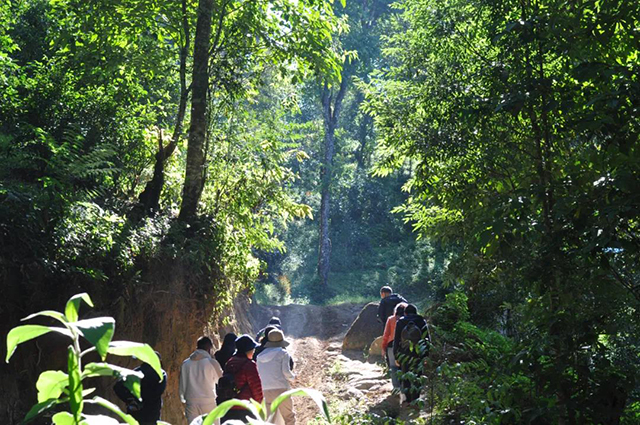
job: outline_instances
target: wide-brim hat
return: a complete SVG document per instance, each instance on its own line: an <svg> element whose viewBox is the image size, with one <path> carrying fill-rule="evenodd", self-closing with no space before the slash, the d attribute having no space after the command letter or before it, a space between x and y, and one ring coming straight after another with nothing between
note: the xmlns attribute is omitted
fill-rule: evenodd
<svg viewBox="0 0 640 425"><path fill-rule="evenodd" d="M273 329L275 330L270 331L268 335L268 340L265 344L265 348L280 347L284 348L290 345L290 342L285 339L282 331L278 329Z"/></svg>
<svg viewBox="0 0 640 425"><path fill-rule="evenodd" d="M245 334L241 336L236 339L236 348L239 353L246 353L256 348L259 344L250 336Z"/></svg>

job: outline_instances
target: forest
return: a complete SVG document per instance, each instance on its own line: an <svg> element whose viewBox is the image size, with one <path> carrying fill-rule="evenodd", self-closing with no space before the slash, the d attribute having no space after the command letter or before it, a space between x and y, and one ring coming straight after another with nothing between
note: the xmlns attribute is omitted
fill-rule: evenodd
<svg viewBox="0 0 640 425"><path fill-rule="evenodd" d="M532 424L537 425L640 424L640 2L621 0L9 0L0 2L0 330L3 338L27 316L39 310L60 310L73 294L90 293L95 312L82 307L81 313L114 317L118 339L146 342L159 351L174 392L178 371L198 335L240 329L253 305L337 306L378 302L379 289L386 284L415 303L431 327L430 348L414 384L430 395L413 407L427 413L429 424ZM41 396L35 386L42 371L67 367L66 344L50 334L20 347L9 363L0 365L0 423L19 424ZM334 417L334 423L402 424L399 418L365 412ZM164 400L170 423L178 424L179 401L173 392ZM81 298L76 298L65 320L76 322ZM101 396L109 393L112 381L94 385ZM12 350L2 344L1 357L11 357Z"/></svg>

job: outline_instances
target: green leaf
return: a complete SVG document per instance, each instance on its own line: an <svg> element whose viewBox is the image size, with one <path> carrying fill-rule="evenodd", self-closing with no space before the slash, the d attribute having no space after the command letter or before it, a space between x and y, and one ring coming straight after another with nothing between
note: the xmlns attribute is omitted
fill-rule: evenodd
<svg viewBox="0 0 640 425"><path fill-rule="evenodd" d="M106 363L89 363L84 368L82 375L82 379L103 376L109 376L124 380L124 385L135 397L140 398L141 396L141 381L144 377L143 373L129 369Z"/></svg>
<svg viewBox="0 0 640 425"><path fill-rule="evenodd" d="M83 407L83 390L78 358L71 345L68 349L68 361L69 383L69 399L71 410L74 414L75 418L78 419Z"/></svg>
<svg viewBox="0 0 640 425"><path fill-rule="evenodd" d="M25 424L31 421L44 412L60 402L62 402L56 398L52 398L38 403L33 406L28 412L25 417L20 424Z"/></svg>
<svg viewBox="0 0 640 425"><path fill-rule="evenodd" d="M84 415L84 419L80 421L80 425L120 425L119 421L115 419L105 415ZM137 420L133 424L138 425Z"/></svg>
<svg viewBox="0 0 640 425"><path fill-rule="evenodd" d="M73 416L68 412L60 412L55 414L52 418L53 423L56 425L75 425Z"/></svg>
<svg viewBox="0 0 640 425"><path fill-rule="evenodd" d="M114 341L109 344L107 352L114 355L121 356L132 356L150 365L157 373L161 381L163 378L162 368L160 362L160 361L152 347L147 344L138 343L127 341Z"/></svg>
<svg viewBox="0 0 640 425"><path fill-rule="evenodd" d="M81 293L73 296L69 299L66 305L65 310L65 315L68 321L74 322L78 320L78 314L80 305L83 300L89 307L94 307L93 303L91 299L87 293Z"/></svg>
<svg viewBox="0 0 640 425"><path fill-rule="evenodd" d="M103 398L96 396L91 400L87 400L87 403L97 404L109 410L117 415L129 425L138 425L138 422L131 416L122 412L118 406L111 402Z"/></svg>
<svg viewBox="0 0 640 425"><path fill-rule="evenodd" d="M57 332L69 337L73 336L67 329L61 328L38 325L22 325L24 326L19 326L12 329L7 336L7 353L6 360L7 364L15 351L18 345L25 342L51 332Z"/></svg>
<svg viewBox="0 0 640 425"><path fill-rule="evenodd" d="M326 400L320 391L313 389L302 388L300 389L293 389L285 392L279 396L272 402L271 407L271 411L275 412L281 403L285 400L290 397L297 396L304 396L309 397L316 403L328 422L331 422L330 415L328 407Z"/></svg>
<svg viewBox="0 0 640 425"><path fill-rule="evenodd" d="M20 320L24 321L29 320L35 317L41 316L54 318L64 324L66 324L67 320L63 314L59 312L51 310L47 310L39 312L30 315Z"/></svg>
<svg viewBox="0 0 640 425"><path fill-rule="evenodd" d="M81 333L96 349L103 360L106 358L107 351L115 330L115 320L111 317L99 317L80 321L69 324L79 329Z"/></svg>
<svg viewBox="0 0 640 425"><path fill-rule="evenodd" d="M67 374L58 370L49 370L41 373L36 384L36 387L38 391L38 402L41 403L51 399L58 399L69 382L69 378Z"/></svg>
<svg viewBox="0 0 640 425"><path fill-rule="evenodd" d="M251 411L253 415L257 418L260 416L251 402L246 400L241 400L233 399L224 402L218 406L213 410L209 413L202 423L202 425L213 425L216 419L222 418L232 407L239 406Z"/></svg>

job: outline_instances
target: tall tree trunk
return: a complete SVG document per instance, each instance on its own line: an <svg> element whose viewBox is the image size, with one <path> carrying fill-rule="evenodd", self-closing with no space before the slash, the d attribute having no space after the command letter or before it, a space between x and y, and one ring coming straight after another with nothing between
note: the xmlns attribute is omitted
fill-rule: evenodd
<svg viewBox="0 0 640 425"><path fill-rule="evenodd" d="M176 148L182 134L183 127L189 90L186 83L187 63L190 45L190 33L189 22L187 12L187 0L182 0L182 29L184 38L182 47L180 51L180 67L179 71L180 85L180 96L174 131L170 143L164 148L160 137L159 149L155 157L154 173L152 179L148 182L140 196L139 201L142 205L145 214L150 215L159 210L159 201L164 185L164 171L165 161L172 155Z"/></svg>
<svg viewBox="0 0 640 425"><path fill-rule="evenodd" d="M206 142L207 132L207 115L209 74L208 69L210 42L212 27L212 19L214 0L199 0L194 49L191 118L188 141L187 158L182 204L179 216L180 220L189 221L195 217L199 201L203 190L205 159L204 147Z"/></svg>
<svg viewBox="0 0 640 425"><path fill-rule="evenodd" d="M327 285L330 266L331 242L329 236L329 219L330 207L333 158L335 150L335 132L347 85L347 79L345 75L340 83L340 87L334 99L332 89L329 88L327 83L324 83L321 96L323 111L324 128L325 132L324 137L324 157L321 172L321 182L322 186L321 193L320 220L319 254L318 263L318 273L322 287Z"/></svg>

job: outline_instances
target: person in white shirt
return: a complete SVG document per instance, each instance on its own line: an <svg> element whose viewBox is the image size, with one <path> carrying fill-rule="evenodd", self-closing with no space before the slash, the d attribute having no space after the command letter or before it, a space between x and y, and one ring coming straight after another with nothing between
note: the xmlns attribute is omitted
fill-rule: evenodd
<svg viewBox="0 0 640 425"><path fill-rule="evenodd" d="M187 418L187 422L191 424L193 420L201 415L208 413L217 407L216 400L216 385L223 373L221 366L216 359L211 356L213 345L210 338L203 336L197 340L197 349L193 352L189 358L184 361L181 367L179 385L179 392L181 401L185 404L185 414Z"/></svg>
<svg viewBox="0 0 640 425"><path fill-rule="evenodd" d="M258 370L262 383L264 398L269 409L271 404L278 396L291 388L291 384L295 377L290 366L291 356L285 349L290 343L284 339L284 333L278 329L274 329L269 332L267 341L264 349L257 358L257 364ZM275 424L295 425L295 416L292 399L288 398L282 403L278 407L275 420Z"/></svg>

